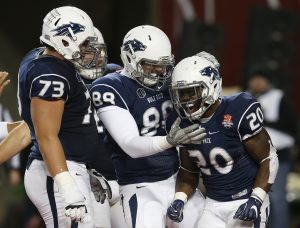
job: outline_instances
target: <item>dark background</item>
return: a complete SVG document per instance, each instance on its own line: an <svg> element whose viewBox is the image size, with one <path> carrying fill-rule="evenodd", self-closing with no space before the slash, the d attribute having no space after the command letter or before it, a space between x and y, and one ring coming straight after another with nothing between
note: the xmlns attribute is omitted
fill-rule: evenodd
<svg viewBox="0 0 300 228"><path fill-rule="evenodd" d="M39 45L39 38L41 31L43 18L53 8L65 5L71 5L79 7L88 13L94 22L95 26L101 30L108 47L109 61L121 64L119 56L123 37L131 28L143 24L152 24L164 30L170 38L173 46L173 50L177 62L182 58L196 53L202 50L209 51L216 55L221 63L221 71L224 86L245 86L248 71L253 65L273 63L267 60L274 57L281 66L274 71L274 81L278 86L282 87L291 98L298 116L300 118L300 107L297 100L299 96L298 84L300 86L299 53L299 26L300 4L298 0L281 0L281 8L276 11L268 10L267 0L221 0L215 1L215 23L207 26L204 21L204 0L191 0L196 13L196 19L190 22L185 21L176 0L108 0L60 1L56 0L46 1L29 1L5 1L1 2L0 25L0 69L10 71L12 80L12 86L5 93L2 100L13 110L13 116L17 118L15 94L17 78L17 71L19 62L26 52ZM282 44L273 44L270 38L273 29L279 30L283 36Z"/></svg>

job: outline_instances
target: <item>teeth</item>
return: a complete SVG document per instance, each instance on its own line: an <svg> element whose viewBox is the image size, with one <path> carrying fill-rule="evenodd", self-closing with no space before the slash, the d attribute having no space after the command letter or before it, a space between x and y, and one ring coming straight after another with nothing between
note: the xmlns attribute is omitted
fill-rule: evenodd
<svg viewBox="0 0 300 228"><path fill-rule="evenodd" d="M194 107L194 104L187 104L186 107L190 108Z"/></svg>

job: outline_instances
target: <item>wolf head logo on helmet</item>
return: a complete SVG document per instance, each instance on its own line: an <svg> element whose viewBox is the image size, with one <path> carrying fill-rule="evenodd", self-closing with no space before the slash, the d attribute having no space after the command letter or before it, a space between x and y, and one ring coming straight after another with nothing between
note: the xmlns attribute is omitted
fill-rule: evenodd
<svg viewBox="0 0 300 228"><path fill-rule="evenodd" d="M57 33L52 36L67 36L71 38L75 37L72 35L80 32L84 32L85 28L83 25L76 23L75 23L72 22L68 24L64 24L50 31L54 31ZM71 32L70 30L71 28Z"/></svg>

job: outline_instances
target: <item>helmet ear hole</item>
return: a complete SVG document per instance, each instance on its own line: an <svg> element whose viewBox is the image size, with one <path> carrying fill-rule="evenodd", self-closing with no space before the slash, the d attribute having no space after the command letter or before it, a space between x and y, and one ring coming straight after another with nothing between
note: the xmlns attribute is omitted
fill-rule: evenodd
<svg viewBox="0 0 300 228"><path fill-rule="evenodd" d="M58 18L58 19L54 24L56 27L61 18Z"/></svg>
<svg viewBox="0 0 300 228"><path fill-rule="evenodd" d="M63 43L64 47L68 47L69 46L69 42L65 40L62 40L62 45Z"/></svg>
<svg viewBox="0 0 300 228"><path fill-rule="evenodd" d="M128 55L126 56L127 58L128 63L131 63L131 60L129 56Z"/></svg>

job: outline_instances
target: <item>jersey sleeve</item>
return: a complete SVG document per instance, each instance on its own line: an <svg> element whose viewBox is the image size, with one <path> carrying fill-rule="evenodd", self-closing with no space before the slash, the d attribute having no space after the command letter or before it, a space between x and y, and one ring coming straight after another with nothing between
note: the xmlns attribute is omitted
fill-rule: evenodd
<svg viewBox="0 0 300 228"><path fill-rule="evenodd" d="M62 76L58 75L51 74L49 75L41 75L41 76L34 79L31 84L30 95L31 99L33 97L39 97L46 100L55 100L60 99L67 100L68 96L68 93L70 89L68 82L68 80Z"/></svg>
<svg viewBox="0 0 300 228"><path fill-rule="evenodd" d="M98 110L105 107L114 106L120 107L128 110L128 107L125 100L126 95L123 89L122 88L122 84L121 84L117 81L109 78L109 76L105 76L105 77L100 78L93 82L90 88L90 92L94 108L95 106L96 110Z"/></svg>
<svg viewBox="0 0 300 228"><path fill-rule="evenodd" d="M244 103L242 110L241 114L242 114L238 124L238 130L237 128L241 141L242 141L257 134L258 133L262 130L263 126L264 119L260 103L254 98L250 95L245 93L244 95L243 93L244 99L240 100Z"/></svg>
<svg viewBox="0 0 300 228"><path fill-rule="evenodd" d="M67 100L70 89L70 84L65 72L61 70L60 66L55 65L54 63L49 62L47 63L37 63L34 71L31 71L30 74L31 76L28 82L30 89L29 94L30 98L34 97L38 97L47 100L56 100L60 99Z"/></svg>

